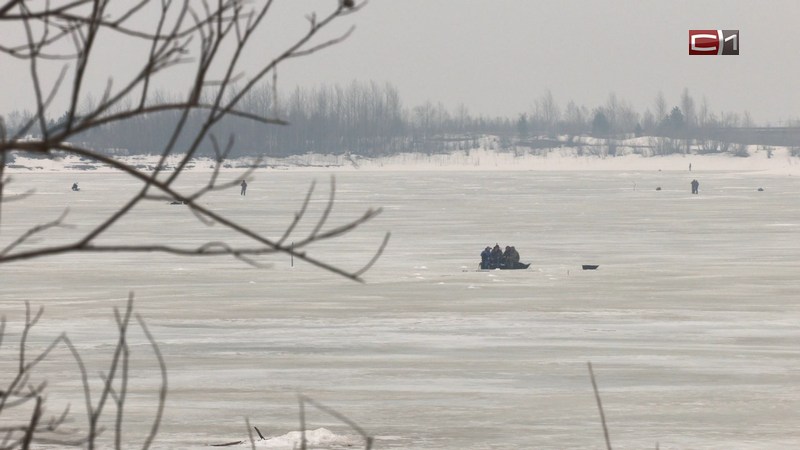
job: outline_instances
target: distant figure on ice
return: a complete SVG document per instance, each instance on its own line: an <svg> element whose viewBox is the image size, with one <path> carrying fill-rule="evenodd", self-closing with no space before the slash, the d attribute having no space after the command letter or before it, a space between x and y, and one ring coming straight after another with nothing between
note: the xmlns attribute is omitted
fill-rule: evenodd
<svg viewBox="0 0 800 450"><path fill-rule="evenodd" d="M699 192L699 183L695 178L691 183L692 194L698 194Z"/></svg>
<svg viewBox="0 0 800 450"><path fill-rule="evenodd" d="M692 169L692 165L690 162L688 167L689 169L690 172Z"/></svg>
<svg viewBox="0 0 800 450"><path fill-rule="evenodd" d="M241 185L240 183L241 189L240 195L244 196L245 194L246 196L247 184L245 180L242 180Z"/></svg>
<svg viewBox="0 0 800 450"><path fill-rule="evenodd" d="M75 184L74 182L71 188L72 191L78 191L81 189L78 187L78 183L76 182Z"/></svg>
<svg viewBox="0 0 800 450"><path fill-rule="evenodd" d="M490 267L491 251L491 247L487 246L480 254L481 258L480 268L483 269L489 269Z"/></svg>

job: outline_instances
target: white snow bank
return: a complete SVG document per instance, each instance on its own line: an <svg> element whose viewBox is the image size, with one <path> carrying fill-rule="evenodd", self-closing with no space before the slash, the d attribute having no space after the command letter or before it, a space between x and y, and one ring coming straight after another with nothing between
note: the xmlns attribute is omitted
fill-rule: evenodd
<svg viewBox="0 0 800 450"><path fill-rule="evenodd" d="M481 149L431 155L416 153L408 153L373 159L356 158L358 170L487 170L580 171L687 171L691 162L693 170L708 171L765 171L778 174L791 174L800 173L800 158L790 156L787 148L775 148L769 158L766 152L751 151L751 157L737 157L726 154L689 155L677 154L647 157L637 154L625 154L613 156L579 155L577 149L569 147L550 150L542 155L524 151L500 151ZM344 163L341 168L357 168ZM624 146L617 149L624 150Z"/></svg>
<svg viewBox="0 0 800 450"><path fill-rule="evenodd" d="M331 449L348 448L364 444L360 438L354 438L350 436L336 434L325 428L318 428L318 429L305 431L307 448L324 449ZM255 441L255 447L258 449L285 449L289 450L301 448L301 431L293 431L280 436ZM251 447L250 441L246 441L237 447Z"/></svg>
<svg viewBox="0 0 800 450"><path fill-rule="evenodd" d="M800 158L792 156L787 147L773 147L768 152L753 145L748 148L749 157L738 157L727 154L671 154L664 156L643 156L636 152L636 146L652 138L636 138L620 141L615 150L617 156L607 156L607 145L594 138L582 138L582 142L556 148L535 150L526 148L517 148L510 150L497 150L485 145L479 148L439 154L407 153L371 158L348 154L341 155L315 154L296 155L283 158L242 158L226 161L221 171L242 172L253 164L259 164L260 170L351 171L467 170L600 171L687 171L691 162L693 171L754 171L778 174L800 174ZM110 166L72 156L56 159L27 158L15 153L12 163L8 164L6 170L11 173L52 172L111 172L117 170ZM161 158L157 155L115 156L121 162L145 172L153 171ZM211 172L216 162L207 158L197 158L190 161L185 171ZM172 171L180 162L183 155L171 155L163 165L164 171ZM587 143L593 139L599 143Z"/></svg>

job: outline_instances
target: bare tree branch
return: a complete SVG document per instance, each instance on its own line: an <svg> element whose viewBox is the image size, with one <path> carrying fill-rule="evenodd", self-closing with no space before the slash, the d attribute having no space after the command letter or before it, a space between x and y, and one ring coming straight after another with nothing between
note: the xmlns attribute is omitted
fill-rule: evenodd
<svg viewBox="0 0 800 450"><path fill-rule="evenodd" d="M64 333L28 361L24 350L29 347L28 340L29 333L42 316L43 308L33 315L29 304L26 304L25 323L20 341L19 366L7 390L0 390L0 419L7 410L23 404L29 400L35 401L28 421L16 423L0 420L0 432L4 434L0 443L0 449L30 448L34 443L42 445L69 446L85 446L91 450L100 445L97 440L103 431L98 425L103 417L109 415L104 412L107 399L112 398L116 403L114 444L117 449L121 447L121 432L124 425L125 394L127 390L129 371L127 333L133 309L133 293L130 294L124 315L115 309L118 337L114 352L111 356L109 375L101 375L103 382L99 392L97 405L92 405L93 390L88 379L88 372L81 356L76 347ZM62 343L76 363L83 384L84 396L89 422L84 436L82 431L63 429L63 425L68 421L70 410L69 405L58 415L44 421L47 382L43 381L36 385L28 384L29 378L34 375L34 366L52 356L52 350ZM158 408L154 415L154 423L146 437L142 448L148 448L152 443L162 419L167 390L166 365L156 342L140 315L136 314L136 318L151 347L160 367L162 381L158 396ZM23 392L20 385L28 385L28 392ZM20 400L6 401L13 396L19 396ZM5 331L4 325L0 330L0 337ZM1 380L7 374L0 374Z"/></svg>
<svg viewBox="0 0 800 450"><path fill-rule="evenodd" d="M220 0L214 9L203 3L204 12L198 15L184 0L170 28L166 24L173 1L162 1L159 18L154 33L138 37L150 40L149 56L141 71L128 83L113 94L110 82L99 104L92 110L78 114L78 100L83 90L84 78L99 31L105 27L119 28L145 6L146 1L137 2L115 19L109 19L106 14L109 1L75 1L55 7L46 6L34 11L23 2L8 1L0 10L0 21L21 21L27 31L29 56L38 108L36 116L43 138L37 142L14 140L0 143L0 151L3 155L12 150L25 150L51 155L51 150L59 150L103 160L97 152L68 148L64 143L77 134L112 123L159 112L181 111L181 118L164 150L155 172L145 177L136 176L145 183L140 192L74 244L35 251L10 254L28 235L7 248L0 261L91 249L91 242L101 235L143 200L156 198L149 193L151 186L163 191L165 196L188 204L192 212L205 224L222 223L278 251L293 252L292 248L281 245L304 213L306 204L278 245L249 230L209 214L194 202L208 192L229 187L234 183L216 184L221 162L229 154L232 142L226 149L206 187L182 198L166 190L180 175L214 125L224 116L236 116L267 124L285 124L285 121L237 110L234 105L264 76L272 70L275 77L278 64L303 52L314 51L340 41L349 34L306 48L316 34L338 17L358 8L344 2L321 20L314 18L308 31L248 80L243 88L226 100L225 96L237 76L235 70L239 58L272 6L273 0L268 0L256 10L244 14L241 1L233 0ZM64 122L49 128L45 122L47 106L60 85L63 73L46 100L41 92L36 61L44 49L55 42L48 32L51 23L64 34L72 36L77 49L70 105ZM170 65L173 57L187 50L186 46L193 36L200 36L201 44L195 81L185 102L146 105L151 76ZM209 112L207 119L184 154L175 171L162 183L157 178L168 155L172 154L178 137L183 131L190 111L205 110ZM232 30L235 35L235 49L225 60L227 68L212 102L208 104L199 101L211 65L220 58L219 49ZM117 104L137 87L141 89L138 107L108 114L109 108ZM333 238L374 216L369 212L365 218L355 220L352 227L343 227L306 241ZM34 39L31 20L45 23L44 32L39 40ZM313 234L318 234L328 217L333 205L329 203ZM312 259L305 252L295 255L330 271L330 266ZM51 227L53 223L49 222L29 230L29 234ZM186 16L194 17L194 24L186 28L183 23ZM32 127L32 122L17 133L25 133ZM354 278L341 269L332 271ZM234 251L235 255L242 256L246 252ZM14 8L18 8L17 14L10 14Z"/></svg>
<svg viewBox="0 0 800 450"><path fill-rule="evenodd" d="M62 223L69 211L66 208L60 217L50 222L32 227L3 249L0 253L0 258L8 253L18 246L22 244L35 235L51 228L60 227L70 227Z"/></svg>
<svg viewBox="0 0 800 450"><path fill-rule="evenodd" d="M374 438L371 436L361 427L357 423L341 413L310 398L300 393L299 397L301 420L301 448L305 448L305 418L304 405L307 403L328 414L340 421L346 424L360 435L365 441L365 450L371 450Z"/></svg>
<svg viewBox="0 0 800 450"><path fill-rule="evenodd" d="M593 371L591 362L587 362L589 372L596 401L600 415L607 450L612 450L610 439L603 408L602 403L597 386L596 380Z"/></svg>
<svg viewBox="0 0 800 450"><path fill-rule="evenodd" d="M286 244L309 210L316 183L312 183L305 198L288 227L274 234L280 239L267 238L269 230L256 230L200 203L207 193L231 188L252 175L261 162L260 158L233 181L220 182L220 171L235 147L232 134L223 148L212 132L225 117L244 119L258 125L288 125L277 114L277 66L290 59L306 56L341 42L352 34L353 28L335 38L320 41L321 32L337 19L361 8L348 0L339 1L328 14L311 17L308 29L248 76L238 67L273 5L273 0L254 1L228 0L193 2L188 0L134 1L112 12L112 0L68 0L64 2L7 0L0 4L0 22L24 29L24 41L8 43L0 37L0 55L27 61L35 112L10 128L0 116L0 204L34 195L32 191L21 194L8 193L7 156L17 151L53 159L71 155L113 167L140 184L122 205L65 244L36 243L53 228L64 227L68 209L8 239L0 254L0 263L78 252L154 252L187 256L231 256L254 267L270 267L259 257L277 253L287 254L329 272L360 282L386 248L390 234L386 234L371 259L359 270L341 268L309 254L312 243L339 238L375 218L382 209L371 209L339 226L328 227L337 196L334 177L322 214L309 235L291 244ZM142 330L159 365L161 377L157 408L142 448L152 447L162 420L168 388L166 364L157 343L141 316L134 313L132 293L123 312L114 309L118 333L112 356L100 376L100 387L90 382L89 369L71 339L64 332L39 350L28 353L30 333L44 313L41 307L35 314L27 303L15 373L0 374L0 416L13 408L34 407L26 422L0 426L0 449L41 445L98 447L104 424L113 422L113 446L122 448L130 365L129 330L133 316ZM98 241L143 201L178 201L204 224L223 227L231 237L190 246L142 242L106 246ZM178 117L176 124L159 147L159 162L153 171L144 171L82 143L82 136L107 126L167 113ZM45 418L48 383L37 378L36 368L59 348L68 354L81 381L87 426L81 433L70 433L62 426L71 417L69 405L56 417ZM123 35L146 44L146 55L129 80L119 83L109 77L98 102L88 102L88 76L97 60L97 44L108 35ZM204 143L212 142L216 164L206 183L184 192L174 187ZM166 101L153 92L153 78L180 64L191 63L192 72L184 98ZM273 112L252 113L239 104L268 74L272 73ZM137 29L133 22L150 4L157 8L159 18L146 30ZM306 402L353 426L348 418L301 396L302 448L306 448L304 406ZM66 60L54 82L48 84L44 60ZM68 108L55 122L48 113L57 97L67 98ZM178 156L178 162L172 173L163 173L168 159ZM0 320L0 347L7 329L4 316ZM248 238L244 245L231 245L235 237ZM354 427L365 439L369 450L372 440L359 428ZM200 119L199 129L188 120ZM247 422L251 447L255 443Z"/></svg>
<svg viewBox="0 0 800 450"><path fill-rule="evenodd" d="M19 252L7 255L0 255L0 263L15 260L26 259L75 251L91 251L98 247L90 245L92 241L115 223L135 206L144 196L149 186L154 186L166 194L188 205L199 213L234 232L250 238L259 243L280 252L286 253L326 270L356 281L363 281L358 275L324 262L296 249L319 239L319 236L310 236L294 246L279 245L260 234L200 205L194 200L176 191L165 182L160 181L110 157L101 155L89 150L70 145L52 144L52 147L68 152L92 158L117 168L145 182L143 190L80 240L72 244L51 247L25 252ZM375 217L381 210L375 210L344 226L350 230ZM50 151L40 143L23 143L21 148L31 151ZM325 210L330 210L332 206L330 198ZM343 231L337 230L331 236L341 235Z"/></svg>
<svg viewBox="0 0 800 450"><path fill-rule="evenodd" d="M161 387L159 393L159 401L157 411L152 424L151 430L142 448L145 450L151 445L158 431L163 415L168 389L166 364L159 347L149 330L141 316L137 313L136 318L151 345L153 351L157 358L161 375Z"/></svg>

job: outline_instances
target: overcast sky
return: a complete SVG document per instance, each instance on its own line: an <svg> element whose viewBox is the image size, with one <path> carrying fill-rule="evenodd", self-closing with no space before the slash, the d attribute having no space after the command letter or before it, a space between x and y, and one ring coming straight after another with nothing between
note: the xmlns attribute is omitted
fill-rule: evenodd
<svg viewBox="0 0 800 450"><path fill-rule="evenodd" d="M372 0L361 12L345 19L333 31L341 31L355 23L357 31L344 43L303 59L292 61L280 69L280 85L285 92L297 85L373 80L396 85L407 107L429 100L444 103L449 109L464 104L474 114L513 116L530 110L536 98L549 88L562 107L569 99L592 108L603 104L611 91L641 111L650 106L660 89L671 106L678 104L681 91L687 87L698 103L704 95L713 111L749 111L757 122L771 122L800 117L800 44L793 38L800 16L800 0L745 1L741 0L679 0L661 1L633 0ZM305 12L328 9L337 0L276 0L278 4L258 52L267 56L283 38L298 33L305 24ZM688 29L740 29L740 56L688 56ZM3 56L4 81L0 87L0 112L31 107L27 73ZM109 59L91 79L98 87L105 84L103 70L126 69L129 60L116 48L97 57ZM180 89L186 81L175 79L163 81L171 88ZM0 31L0 37L7 38L11 30ZM260 58L253 52L249 56L254 62Z"/></svg>

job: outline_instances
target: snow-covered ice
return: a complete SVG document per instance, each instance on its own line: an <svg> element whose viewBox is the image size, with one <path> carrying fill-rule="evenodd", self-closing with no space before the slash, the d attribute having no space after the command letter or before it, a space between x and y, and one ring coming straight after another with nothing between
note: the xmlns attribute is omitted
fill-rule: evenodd
<svg viewBox="0 0 800 450"><path fill-rule="evenodd" d="M208 448L207 444L247 439L245 418L271 437L299 430L297 393L304 394L348 416L376 438L376 449L603 448L603 434L585 362L593 363L614 448L709 449L791 449L800 443L800 305L799 178L776 172L626 170L622 171L338 172L333 226L355 217L367 206L383 206L382 216L337 242L313 247L310 253L348 268L360 268L389 229L394 235L382 258L360 285L278 255L263 258L272 268L260 271L228 258L189 258L157 254L74 254L0 266L0 308L9 321L0 356L0 372L13 362L26 300L45 307L45 316L33 331L30 351L65 330L85 357L91 373L104 372L115 341L113 307L122 307L130 291L161 348L169 369L169 399L155 448ZM33 197L3 205L0 248L29 227L56 218L66 206L75 229L50 229L37 244L68 242L125 201L138 186L119 173L14 173L11 191L37 190ZM243 198L235 190L211 193L202 204L277 238L290 222L312 179L320 181L310 220L320 216L327 198L325 173L258 170ZM103 237L103 243L140 241L192 245L229 236L221 227L201 225L182 205L145 203ZM149 431L159 380L156 362L141 332L133 330L126 441L134 447ZM77 423L83 420L80 380L66 351L58 351L44 368L51 384L50 403L72 400ZM495 243L516 246L531 270L476 272L480 250ZM360 437L334 418L307 407L308 429L327 428L334 436ZM179 183L187 188L205 183L204 173L190 173ZM688 193L692 178L700 180L700 196ZM581 271L581 264L600 264L597 271ZM82 186L78 194L68 190L75 180Z"/></svg>

